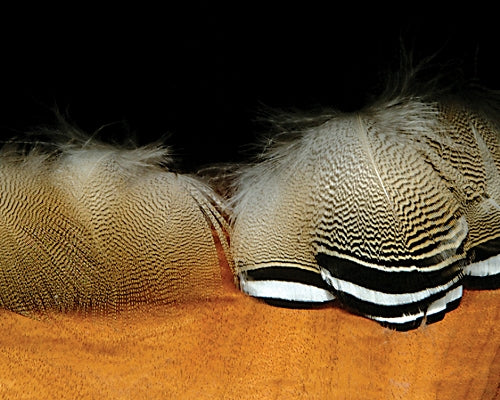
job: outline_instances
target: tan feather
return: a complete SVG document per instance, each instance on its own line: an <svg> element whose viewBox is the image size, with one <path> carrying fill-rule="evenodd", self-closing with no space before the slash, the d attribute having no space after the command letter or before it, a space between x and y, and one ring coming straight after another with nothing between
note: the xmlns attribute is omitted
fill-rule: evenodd
<svg viewBox="0 0 500 400"><path fill-rule="evenodd" d="M21 313L48 309L63 310L114 311L142 303L159 304L207 298L222 290L220 266L215 241L220 241L228 255L227 225L220 212L218 196L207 186L195 178L170 172L162 165L169 162L168 151L160 146L151 146L129 149L104 144L87 138L32 150L27 153L6 147L0 157L0 306ZM67 136L75 138L70 131Z"/></svg>

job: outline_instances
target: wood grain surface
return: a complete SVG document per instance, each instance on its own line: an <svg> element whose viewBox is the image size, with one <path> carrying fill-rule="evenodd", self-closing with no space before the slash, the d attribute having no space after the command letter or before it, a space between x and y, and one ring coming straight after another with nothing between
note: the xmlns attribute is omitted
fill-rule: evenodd
<svg viewBox="0 0 500 400"><path fill-rule="evenodd" d="M35 319L4 311L0 312L0 398L11 399L338 399L499 399L500 369L500 291L466 291L461 306L438 323L405 333L390 331L373 322L334 307L310 310L276 308L245 296L234 289L227 288L222 295L207 302L175 305L132 311L111 317L62 314Z"/></svg>

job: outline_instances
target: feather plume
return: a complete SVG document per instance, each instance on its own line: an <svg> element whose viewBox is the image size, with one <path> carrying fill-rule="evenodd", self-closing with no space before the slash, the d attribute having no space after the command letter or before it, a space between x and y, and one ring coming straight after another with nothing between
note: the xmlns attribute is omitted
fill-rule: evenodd
<svg viewBox="0 0 500 400"><path fill-rule="evenodd" d="M110 145L88 137L76 129L66 126L62 129L43 133L49 141L32 140L29 146L6 145L0 154L0 241L0 306L21 313L51 310L117 311L141 304L162 304L208 297L221 291L221 275L215 235L228 255L227 225L220 211L220 198L206 185L196 178L167 171L167 165L171 162L168 149L160 145L139 147Z"/></svg>
<svg viewBox="0 0 500 400"><path fill-rule="evenodd" d="M439 89L437 84L416 85L412 83L416 72L412 70L395 78L397 89L391 82L380 98L354 114L328 111L315 117L288 117L279 126L294 127L287 133L282 130L268 142L256 163L241 169L233 199L233 253L242 289L252 295L274 301L321 302L339 298L342 303L356 312L397 329L414 328L424 319L431 323L459 304L464 275L499 282L500 216L498 212L500 181L500 141L498 95L493 92L471 88L458 95L455 86Z"/></svg>

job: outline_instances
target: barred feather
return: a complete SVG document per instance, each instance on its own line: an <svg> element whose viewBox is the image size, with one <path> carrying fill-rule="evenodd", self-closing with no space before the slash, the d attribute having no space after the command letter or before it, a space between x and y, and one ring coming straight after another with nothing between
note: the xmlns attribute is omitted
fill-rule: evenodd
<svg viewBox="0 0 500 400"><path fill-rule="evenodd" d="M234 200L233 252L242 290L253 296L281 301L304 302L325 302L338 297L346 306L363 315L398 329L418 327L422 320L436 321L460 302L464 274L496 282L500 273L500 201L499 197L500 139L496 95L456 97L429 93L411 95L405 86L405 93L377 101L374 105L352 114L333 113L326 122L319 116L317 125L290 133L288 142L279 136L280 143L273 144L260 162L241 171Z"/></svg>

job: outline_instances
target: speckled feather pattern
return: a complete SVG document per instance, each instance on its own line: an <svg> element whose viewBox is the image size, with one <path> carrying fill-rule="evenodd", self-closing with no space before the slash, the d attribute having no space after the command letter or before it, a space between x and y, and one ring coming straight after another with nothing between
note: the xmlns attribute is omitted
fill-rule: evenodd
<svg viewBox="0 0 500 400"><path fill-rule="evenodd" d="M221 289L220 267L213 235L217 235L226 251L229 247L222 229L225 222L217 207L218 198L206 185L194 178L170 172L162 165L169 162L168 151L158 146L128 149L92 141L58 145L58 151L34 150L27 153L6 148L0 156L0 241L0 306L21 313L48 310L93 310L114 311L142 303L158 304L207 298Z"/></svg>

